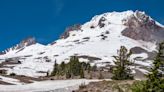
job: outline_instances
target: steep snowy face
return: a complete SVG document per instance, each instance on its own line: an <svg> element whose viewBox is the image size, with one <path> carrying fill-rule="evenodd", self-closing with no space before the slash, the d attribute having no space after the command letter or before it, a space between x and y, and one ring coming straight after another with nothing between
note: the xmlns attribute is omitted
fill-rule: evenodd
<svg viewBox="0 0 164 92"><path fill-rule="evenodd" d="M84 26L89 27L92 29L97 28L102 28L107 26L111 24L119 25L123 25L124 21L123 20L128 18L130 16L134 14L134 12L132 11L126 11L124 12L114 12L106 13L99 15L98 15L94 17L93 17L91 21L86 23L85 25L84 23Z"/></svg>
<svg viewBox="0 0 164 92"><path fill-rule="evenodd" d="M83 25L77 24L74 25L67 28L66 29L64 33L60 36L60 39L65 39L69 37L71 32L74 31L86 31L87 29L92 30L96 29L97 28L102 28L106 27L111 24L119 25L123 25L123 19L125 19L131 15L135 13L132 11L126 11L124 12L116 12L106 13L99 15L97 15L91 19L92 20L88 22Z"/></svg>
<svg viewBox="0 0 164 92"><path fill-rule="evenodd" d="M125 28L124 30L120 30L122 34L123 35L127 37L131 38L135 40L149 41L153 42L153 41L157 42L158 41L162 41L164 38L163 33L164 35L164 26L161 25L150 17L151 16L146 15L145 12L138 11L132 12L134 11L127 11L123 12L117 12L107 13L93 17L91 21L84 24L84 27L91 29L103 29L111 25L121 25L125 26Z"/></svg>

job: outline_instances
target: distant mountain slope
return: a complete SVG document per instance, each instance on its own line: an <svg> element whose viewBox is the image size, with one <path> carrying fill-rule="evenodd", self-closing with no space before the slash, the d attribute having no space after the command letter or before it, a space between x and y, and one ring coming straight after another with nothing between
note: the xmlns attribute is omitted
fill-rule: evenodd
<svg viewBox="0 0 164 92"><path fill-rule="evenodd" d="M18 51L14 53L16 53L23 50L24 48L37 43L36 42L36 41L34 37L30 37L28 38L27 38L23 40L18 44L10 48L6 49L7 50L0 52L4 54L5 54L9 53L13 51Z"/></svg>
<svg viewBox="0 0 164 92"><path fill-rule="evenodd" d="M92 63L92 64L96 64L100 66L104 66L109 62L113 65L113 60L112 56L117 54L117 50L123 45L134 52L132 59L136 59L135 63L144 66L150 66L152 57L156 50L157 46L156 44L162 40L164 40L164 26L160 24L147 15L143 12L139 11L125 11L123 12L114 12L101 14L94 17L88 22L82 25L74 25L73 27L69 27L59 39L48 45L42 45L34 41L34 39L30 39L22 42L17 46L12 49L6 50L4 54L0 55L0 59L15 58L19 58L22 62L22 64L16 65L11 69L7 69L9 73L13 72L17 74L23 75L34 76L38 76L45 75L44 71L45 72L52 70L54 61L57 60L58 63L61 63L63 61L68 62L69 58L74 55L78 56L81 61L88 61ZM141 70L139 71L144 71L144 69L140 69L139 66L135 68ZM45 62L49 60L52 62Z"/></svg>

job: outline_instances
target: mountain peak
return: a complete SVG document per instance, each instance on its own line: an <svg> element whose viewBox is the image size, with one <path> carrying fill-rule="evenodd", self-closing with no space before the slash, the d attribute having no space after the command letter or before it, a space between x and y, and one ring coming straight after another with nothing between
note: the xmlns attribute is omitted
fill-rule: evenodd
<svg viewBox="0 0 164 92"><path fill-rule="evenodd" d="M124 20L130 19L132 16L138 19L138 20L143 22L149 20L147 19L152 20L154 20L143 11L136 10L136 11L129 10L127 11L119 12L113 11L115 12L109 12L102 14L94 16L91 20L90 23L94 23L93 22L95 23L93 25L97 26L95 25L98 24L98 23L102 18L107 20L109 22L115 24L123 24L124 22Z"/></svg>
<svg viewBox="0 0 164 92"><path fill-rule="evenodd" d="M20 42L20 45L23 46L28 46L36 43L37 42L35 38L36 37L29 37L25 39Z"/></svg>
<svg viewBox="0 0 164 92"><path fill-rule="evenodd" d="M136 40L151 41L159 40L163 39L162 35L160 34L164 34L164 28L162 24L160 24L157 22L155 20L145 13L146 12L135 10L137 11L127 10L129 11L117 12L110 12L99 15L97 15L91 19L92 20L88 22L83 25L83 28L87 29L91 29L96 30L105 29L112 25L114 26L118 25L126 27L125 28L125 30L122 30L122 35Z"/></svg>
<svg viewBox="0 0 164 92"><path fill-rule="evenodd" d="M12 47L7 49L4 51L0 52L1 54L5 54L10 51L16 50L20 50L25 48L26 47L37 43L36 39L34 38L36 37L30 37L32 36L28 37L23 40L18 44Z"/></svg>

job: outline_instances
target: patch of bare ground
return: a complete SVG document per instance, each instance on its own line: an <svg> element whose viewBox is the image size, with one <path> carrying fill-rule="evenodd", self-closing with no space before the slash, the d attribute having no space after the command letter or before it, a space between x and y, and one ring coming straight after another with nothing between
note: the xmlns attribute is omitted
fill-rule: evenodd
<svg viewBox="0 0 164 92"><path fill-rule="evenodd" d="M44 78L36 78L22 75L18 75L12 76L8 75L4 75L2 76L11 78L16 79L23 83L33 83L35 81L42 81L47 79Z"/></svg>
<svg viewBox="0 0 164 92"><path fill-rule="evenodd" d="M0 68L13 68L15 66L6 66L8 65L12 65L21 64L17 62L3 62L1 63L0 64Z"/></svg>
<svg viewBox="0 0 164 92"><path fill-rule="evenodd" d="M145 80L146 78L145 74L137 69L135 69L135 73L136 72L134 76L135 79Z"/></svg>
<svg viewBox="0 0 164 92"><path fill-rule="evenodd" d="M103 80L105 81L96 82L92 82L87 85L83 84L80 85L78 90L74 91L71 92L119 92L119 89L124 90L124 92L131 92L130 87L131 83L132 85L135 80L129 80L117 81L115 80L111 81L107 81Z"/></svg>
<svg viewBox="0 0 164 92"><path fill-rule="evenodd" d="M13 84L2 81L0 81L0 85L13 85Z"/></svg>
<svg viewBox="0 0 164 92"><path fill-rule="evenodd" d="M101 60L101 58L90 56L84 55L80 55L82 56L76 56L79 58L87 59L91 62L94 62L96 60Z"/></svg>

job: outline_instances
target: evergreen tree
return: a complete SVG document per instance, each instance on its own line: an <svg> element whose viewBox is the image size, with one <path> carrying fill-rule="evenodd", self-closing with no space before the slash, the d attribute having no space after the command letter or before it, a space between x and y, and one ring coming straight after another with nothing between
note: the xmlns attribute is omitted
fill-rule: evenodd
<svg viewBox="0 0 164 92"><path fill-rule="evenodd" d="M147 76L147 78L148 78L146 82L146 86L145 87L147 88L143 89L147 91L145 92L164 92L164 79L162 79L162 75L160 71L164 69L159 70L161 69L159 68L163 68L163 64L164 60L163 62L162 58L164 54L163 55L164 49L164 43L160 43L159 46L158 52L153 63L153 67L151 68L150 72ZM162 72L164 72L163 70Z"/></svg>
<svg viewBox="0 0 164 92"><path fill-rule="evenodd" d="M84 78L84 70L85 69L81 68L80 73L80 78Z"/></svg>
<svg viewBox="0 0 164 92"><path fill-rule="evenodd" d="M71 78L71 73L69 69L66 71L66 76L67 80L69 78Z"/></svg>
<svg viewBox="0 0 164 92"><path fill-rule="evenodd" d="M133 77L131 73L131 69L129 67L132 63L132 61L131 63L129 59L132 53L130 52L132 51L127 52L129 51L125 48L127 47L121 46L120 50L118 50L118 56L113 56L115 60L114 61L115 65L113 69L113 71L114 77L113 75L112 79L119 80L129 79L133 79Z"/></svg>
<svg viewBox="0 0 164 92"><path fill-rule="evenodd" d="M65 71L66 64L64 63L66 62L62 62L60 66L62 71Z"/></svg>
<svg viewBox="0 0 164 92"><path fill-rule="evenodd" d="M91 70L91 66L89 62L87 64L87 68L86 71L87 69L89 74Z"/></svg>
<svg viewBox="0 0 164 92"><path fill-rule="evenodd" d="M82 66L84 70L87 70L87 63L85 62L81 62L81 66Z"/></svg>
<svg viewBox="0 0 164 92"><path fill-rule="evenodd" d="M71 58L69 63L70 67L70 70L72 74L72 75L76 76L80 75L81 66L81 62L80 64L78 57L74 56L72 57Z"/></svg>
<svg viewBox="0 0 164 92"><path fill-rule="evenodd" d="M161 51L160 49L161 53L160 51L161 54L160 59L161 62L159 63L161 63L159 68L163 73L164 71L164 42L159 44L160 46ZM160 75L163 77L164 77L164 74Z"/></svg>
<svg viewBox="0 0 164 92"><path fill-rule="evenodd" d="M54 67L53 72L52 70L51 76L56 76L58 71L58 64L57 64L55 59Z"/></svg>

